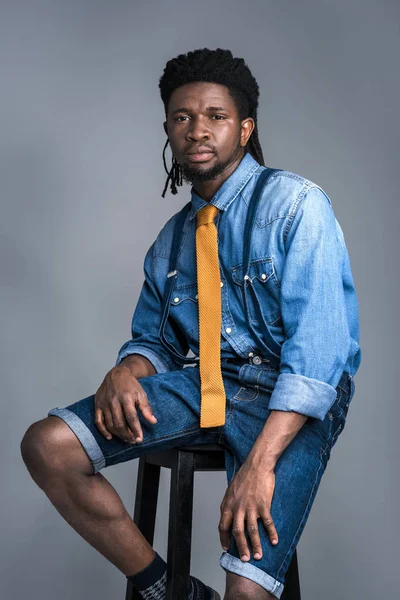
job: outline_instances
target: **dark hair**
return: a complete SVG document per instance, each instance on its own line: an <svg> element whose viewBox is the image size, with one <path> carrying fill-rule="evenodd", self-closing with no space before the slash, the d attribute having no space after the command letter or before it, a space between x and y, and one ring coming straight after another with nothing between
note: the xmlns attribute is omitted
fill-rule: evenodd
<svg viewBox="0 0 400 600"><path fill-rule="evenodd" d="M247 145L247 150L257 162L264 166L264 159L258 136L257 115L259 92L259 86L243 58L234 58L230 50L218 48L214 50L205 48L191 51L186 54L180 54L175 58L168 61L159 82L159 88L166 115L171 94L178 87L191 82L205 81L225 85L235 102L240 120L250 117L254 119L255 126ZM177 186L182 186L182 168L173 156L172 170L168 171L165 159L165 151L169 141L168 137L163 152L164 167L168 175L162 195L164 197L170 180L171 194L177 194Z"/></svg>

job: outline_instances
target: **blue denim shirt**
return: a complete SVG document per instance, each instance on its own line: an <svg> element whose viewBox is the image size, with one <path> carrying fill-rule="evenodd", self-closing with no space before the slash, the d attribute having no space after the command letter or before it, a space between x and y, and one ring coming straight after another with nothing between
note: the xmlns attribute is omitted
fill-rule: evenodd
<svg viewBox="0 0 400 600"><path fill-rule="evenodd" d="M249 273L243 273L243 249L244 229L249 202L260 174L264 168L247 152L239 165L217 191L211 201L219 210L215 222L218 232L222 301L221 358L246 358L260 353L260 339L264 338L267 329L280 348L279 375L270 400L270 410L294 411L323 420L336 397L336 387L344 370L354 377L360 364L358 305L348 254L342 230L335 216L330 199L320 186L295 173L283 170L274 173L265 186L257 212L251 240L250 265ZM130 353L146 356L158 373L183 368L159 338L163 294L168 274L173 232L178 212L168 220L147 252L144 263L145 280L132 319L132 338L119 349L116 365ZM195 244L196 212L207 203L192 188L190 210L184 224L177 263L177 275L169 307L168 324L168 338L179 354L193 356L192 363L199 359L199 334ZM250 277L253 292L262 312L262 321L254 302L244 302L243 285L245 275ZM255 332L250 332L247 319L251 320Z"/></svg>

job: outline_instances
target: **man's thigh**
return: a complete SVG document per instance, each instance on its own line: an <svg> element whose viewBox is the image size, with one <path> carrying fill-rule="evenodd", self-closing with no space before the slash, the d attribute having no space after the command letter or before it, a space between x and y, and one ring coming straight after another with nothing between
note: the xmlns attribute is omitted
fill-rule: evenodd
<svg viewBox="0 0 400 600"><path fill-rule="evenodd" d="M229 550L221 555L220 564L225 570L251 579L278 598L282 595L286 572L308 517L333 446L344 425L351 396L354 392L349 379L343 377L337 389L337 397L324 422L310 419L303 426L278 460L275 470L275 486L271 509L271 513L279 538L278 544L273 546L261 521L258 521L260 539L263 551L261 560L254 559L250 540L246 532L250 556L250 561L241 561L233 535L231 535ZM230 417L226 424L224 433L225 439L232 451L232 457L227 456L227 478L229 483L246 459L269 414L268 405L275 375L271 373L271 391L268 384L263 389L260 385L252 390L244 385L241 395L231 402Z"/></svg>
<svg viewBox="0 0 400 600"><path fill-rule="evenodd" d="M138 409L138 415L143 433L143 439L141 443L130 444L114 436L108 441L100 432L94 422L95 409L93 394L67 406L54 408L48 412L48 416L55 415L64 420L79 439L90 459L95 473L106 467L130 460L158 449L166 449L185 444L215 443L218 438L218 428L200 429L199 418L199 369L195 367L188 367L180 370L157 374L140 379L140 383L145 391L157 420L156 424L149 423Z"/></svg>

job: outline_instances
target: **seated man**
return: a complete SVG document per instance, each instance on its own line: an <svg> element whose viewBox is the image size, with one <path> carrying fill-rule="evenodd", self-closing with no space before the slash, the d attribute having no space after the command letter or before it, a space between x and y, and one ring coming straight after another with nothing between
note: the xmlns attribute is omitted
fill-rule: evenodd
<svg viewBox="0 0 400 600"><path fill-rule="evenodd" d="M164 127L174 158L162 196L170 183L173 195L184 180L192 184L190 202L168 220L147 252L144 263L144 283L132 320L132 338L121 347L115 365L106 375L96 393L64 407L53 408L45 418L29 426L21 445L22 455L31 475L59 512L77 532L130 579L145 600L166 598L166 563L145 540L101 470L149 452L187 444L220 443L226 448L227 490L221 502L219 529L222 551L220 564L226 572L225 600L281 598L285 575L303 530L332 449L345 424L348 408L355 391L353 378L360 365L358 307L346 244L327 195L318 185L295 173L265 167L257 129L258 85L244 61L227 50L200 49L168 61L159 84L166 117ZM220 599L216 591L192 576L187 598Z"/></svg>

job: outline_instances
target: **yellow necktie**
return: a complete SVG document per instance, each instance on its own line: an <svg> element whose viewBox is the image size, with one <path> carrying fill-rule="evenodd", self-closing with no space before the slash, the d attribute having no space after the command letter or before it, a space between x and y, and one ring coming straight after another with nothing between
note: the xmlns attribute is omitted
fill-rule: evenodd
<svg viewBox="0 0 400 600"><path fill-rule="evenodd" d="M225 424L225 415L226 399L221 370L220 351L220 343L222 318L221 295L221 285L218 255L217 231L214 220L218 210L215 206L208 204L197 212L196 248L199 320L199 360L201 391L200 428L219 426Z"/></svg>

